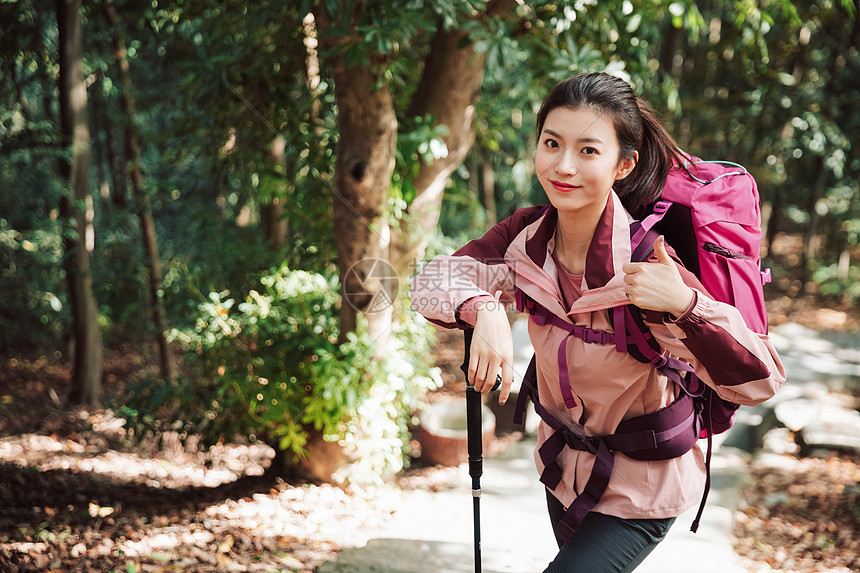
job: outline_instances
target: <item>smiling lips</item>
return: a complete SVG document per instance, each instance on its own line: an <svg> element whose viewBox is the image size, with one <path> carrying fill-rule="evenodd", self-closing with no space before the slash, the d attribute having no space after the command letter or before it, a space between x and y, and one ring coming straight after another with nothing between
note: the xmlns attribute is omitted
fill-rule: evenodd
<svg viewBox="0 0 860 573"><path fill-rule="evenodd" d="M557 181L549 180L554 189L560 192L570 192L580 187L577 186Z"/></svg>

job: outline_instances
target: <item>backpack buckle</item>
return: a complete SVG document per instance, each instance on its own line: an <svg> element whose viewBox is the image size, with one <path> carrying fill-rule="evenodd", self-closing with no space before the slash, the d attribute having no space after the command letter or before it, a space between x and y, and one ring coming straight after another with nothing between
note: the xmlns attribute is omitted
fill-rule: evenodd
<svg viewBox="0 0 860 573"><path fill-rule="evenodd" d="M650 359L650 363L657 369L664 367L668 362L668 358L661 354L657 354Z"/></svg>
<svg viewBox="0 0 860 573"><path fill-rule="evenodd" d="M665 213L671 206L673 204L669 201L664 200L660 200L653 206L652 212L659 214Z"/></svg>
<svg viewBox="0 0 860 573"><path fill-rule="evenodd" d="M592 329L585 327L580 327L580 332L574 332L575 335L582 339L585 343L592 344L607 344L614 343L614 338L611 334L604 331Z"/></svg>
<svg viewBox="0 0 860 573"><path fill-rule="evenodd" d="M600 333L590 329L585 329L583 339L586 343L593 344L597 344L601 343L601 338Z"/></svg>
<svg viewBox="0 0 860 573"><path fill-rule="evenodd" d="M562 435L567 446L572 449L580 451L585 451L593 453L597 453L601 439L599 436L590 436L573 431L566 427L562 428Z"/></svg>

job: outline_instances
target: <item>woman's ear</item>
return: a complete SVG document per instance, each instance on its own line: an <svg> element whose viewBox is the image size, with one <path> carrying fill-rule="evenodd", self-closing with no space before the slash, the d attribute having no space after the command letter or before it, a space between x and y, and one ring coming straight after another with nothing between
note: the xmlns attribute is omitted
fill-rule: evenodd
<svg viewBox="0 0 860 573"><path fill-rule="evenodd" d="M620 161L615 179L616 180L621 180L627 177L633 170L638 162L639 155L637 150L633 152L633 157L631 158Z"/></svg>

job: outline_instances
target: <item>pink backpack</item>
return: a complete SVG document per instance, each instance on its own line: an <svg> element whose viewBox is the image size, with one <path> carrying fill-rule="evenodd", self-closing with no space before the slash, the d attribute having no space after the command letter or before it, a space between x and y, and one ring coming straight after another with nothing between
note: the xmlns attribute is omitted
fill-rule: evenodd
<svg viewBox="0 0 860 573"><path fill-rule="evenodd" d="M752 331L767 334L767 317L762 286L770 280L770 270L762 271L759 252L761 241L760 200L755 180L742 165L723 161L704 161L692 155L691 160L669 174L660 199L654 205L651 213L631 226L633 255L631 260L645 260L659 234L663 234L667 243L673 247L686 268L696 275L713 298L736 307ZM705 389L702 438L721 433L732 427L738 405L720 399L709 389Z"/></svg>
<svg viewBox="0 0 860 573"><path fill-rule="evenodd" d="M634 256L637 244L649 249L653 244L652 229L665 236L666 242L674 248L686 267L698 277L714 299L734 305L741 313L750 329L761 334L767 334L767 319L762 286L770 281L770 270L762 271L760 258L761 230L760 199L755 180L744 167L735 163L719 161L704 161L690 155L692 160L669 174L660 200L653 206L653 212L642 220L640 229L633 234Z"/></svg>
<svg viewBox="0 0 860 573"><path fill-rule="evenodd" d="M768 327L763 285L770 281L770 269L762 271L760 258L761 232L760 198L755 180L742 165L724 161L706 161L687 155L691 160L670 172L660 198L653 207L651 213L631 226L632 261L644 261L653 247L654 240L661 234L674 249L686 268L695 274L712 297L736 307L751 330L766 335ZM696 532L710 485L711 437L731 429L739 405L723 400L689 371L678 381L695 400L700 438L708 438L706 457L707 476L705 492L697 515L691 529ZM647 333L647 327L625 307L625 313L637 326L626 326L631 334ZM655 356L641 340L636 343L647 361ZM682 364L678 371L685 372Z"/></svg>

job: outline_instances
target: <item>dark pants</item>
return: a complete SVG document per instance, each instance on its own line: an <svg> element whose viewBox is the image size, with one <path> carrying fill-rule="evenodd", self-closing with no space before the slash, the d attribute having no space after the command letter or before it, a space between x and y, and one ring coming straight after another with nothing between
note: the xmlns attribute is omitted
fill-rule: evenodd
<svg viewBox="0 0 860 573"><path fill-rule="evenodd" d="M629 573L635 569L666 535L676 518L658 519L625 519L594 512L590 512L584 518L572 540L568 543L564 543L556 536L560 550L551 564L545 569L544 573ZM547 490L547 500L550 517L554 532L564 513L564 506Z"/></svg>

